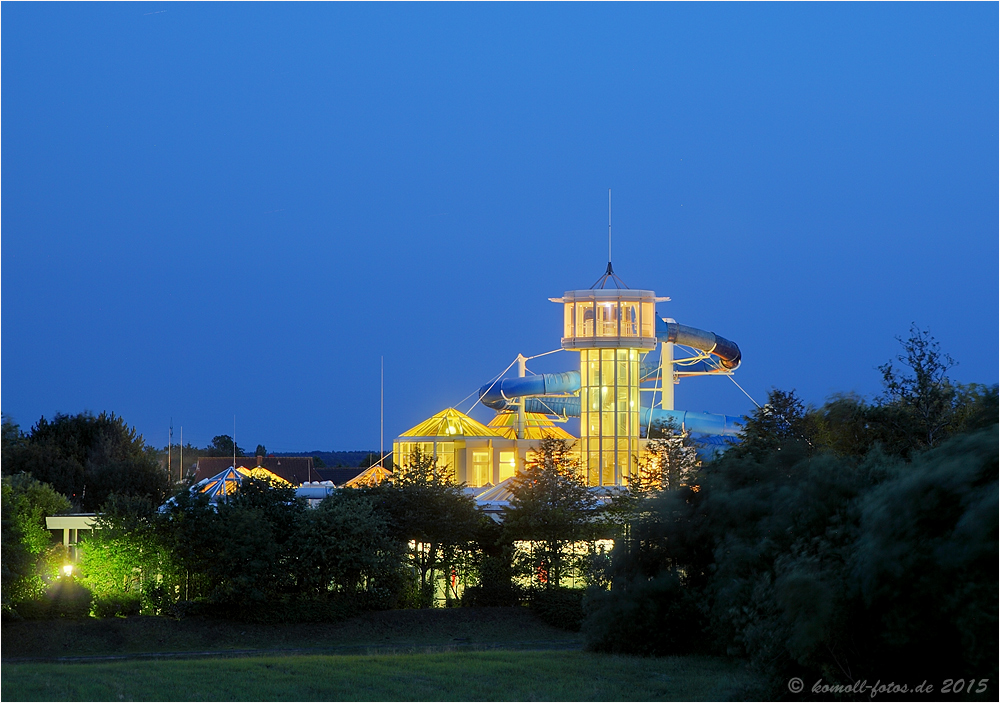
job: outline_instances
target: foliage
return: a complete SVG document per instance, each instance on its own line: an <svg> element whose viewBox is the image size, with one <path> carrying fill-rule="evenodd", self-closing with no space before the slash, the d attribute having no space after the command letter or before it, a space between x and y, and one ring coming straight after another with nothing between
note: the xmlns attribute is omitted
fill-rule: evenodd
<svg viewBox="0 0 1000 703"><path fill-rule="evenodd" d="M899 411L893 415L891 420L898 430L902 430L916 447L932 447L938 445L952 419L955 397L955 390L947 375L948 369L954 366L955 362L949 355L941 353L939 345L926 330L921 330L914 324L910 330L910 337L906 340L898 339L904 350L896 359L904 368L897 368L891 361L879 367L883 380L882 405L890 405Z"/></svg>
<svg viewBox="0 0 1000 703"><path fill-rule="evenodd" d="M531 608L543 622L558 628L573 631L579 631L583 618L583 608L584 590L559 587L534 590L529 603Z"/></svg>
<svg viewBox="0 0 1000 703"><path fill-rule="evenodd" d="M418 451L413 454L409 464L400 468L396 482L364 490L389 517L391 534L402 544L406 545L407 558L419 582L421 607L430 607L433 603L433 591L435 572L452 573L462 547L468 544L483 517L477 513L472 498L465 494L463 484L456 484L451 471L437 464L436 458L425 456Z"/></svg>
<svg viewBox="0 0 1000 703"><path fill-rule="evenodd" d="M951 437L991 426L996 423L998 414L998 385L956 384L946 374L955 362L946 354L941 353L938 344L928 332L913 326L907 339L899 339L904 352L891 361L879 367L883 382L883 391L872 405L854 394L835 395L821 409L808 411L808 425L814 434L812 440L817 448L860 459L877 443L889 454L906 458L917 452L937 446Z"/></svg>
<svg viewBox="0 0 1000 703"><path fill-rule="evenodd" d="M53 576L53 562L60 549L53 548L51 535L45 526L45 517L69 511L70 506L68 500L49 486L34 479L25 473L2 478L2 568L3 612L5 616L16 612L18 603L41 597L46 585L46 576Z"/></svg>
<svg viewBox="0 0 1000 703"><path fill-rule="evenodd" d="M141 611L142 601L140 594L135 593L126 593L120 592L109 595L95 596L91 608L91 613L98 618L126 617L138 615Z"/></svg>
<svg viewBox="0 0 1000 703"><path fill-rule="evenodd" d="M673 656L705 650L706 618L698 598L699 590L689 587L678 570L666 569L652 578L636 575L626 589L619 588L613 592L593 588L588 591L586 605L587 618L585 632L590 650L618 654L629 653L647 656Z"/></svg>
<svg viewBox="0 0 1000 703"><path fill-rule="evenodd" d="M815 427L802 402L795 394L794 390L788 392L777 389L770 389L766 403L755 410L745 421L740 434L741 441L729 451L739 456L749 456L760 459L783 449L787 451L795 447L800 447L812 452L814 448L813 436L815 432Z"/></svg>
<svg viewBox="0 0 1000 703"><path fill-rule="evenodd" d="M154 588L172 569L168 554L162 543L154 519L154 507L146 498L112 495L102 507L95 520L92 530L82 539L79 549L79 566L82 582L95 596L95 615L111 610L111 614L131 614L132 603L136 604L136 611L144 603L149 614L157 614L163 605L148 597L155 593Z"/></svg>
<svg viewBox="0 0 1000 703"><path fill-rule="evenodd" d="M611 592L591 594L584 629L591 649L616 652L670 654L701 651L707 646L719 652L745 656L778 684L791 676L818 677L835 684L884 677L919 680L956 671L976 671L975 677L996 677L997 431L995 427L955 438L933 451L916 454L910 464L875 447L864 459L813 452L806 443L785 444L764 455L733 452L697 472L698 489L666 493L651 501L644 515L615 549L608 573Z"/></svg>
<svg viewBox="0 0 1000 703"><path fill-rule="evenodd" d="M690 440L690 433L679 428L674 420L658 421L649 429L645 454L637 459L637 469L635 474L629 477L629 493L637 497L645 497L655 492L665 490L677 490L687 483L700 464L695 448Z"/></svg>
<svg viewBox="0 0 1000 703"><path fill-rule="evenodd" d="M54 490L67 496L80 510L93 511L113 493L145 496L157 502L166 495L169 480L152 453L148 452L142 437L121 418L105 412L96 417L88 412L73 416L57 414L51 422L42 417L27 435L4 446L3 461L4 474L29 473L38 480L50 484Z"/></svg>
<svg viewBox="0 0 1000 703"><path fill-rule="evenodd" d="M526 541L532 545L528 558L528 571L535 573L546 588L558 588L568 568L573 566L570 548L573 543L594 536L591 516L596 505L596 498L588 489L579 471L579 463L568 444L562 440L548 438L541 440L538 448L530 451L524 466L511 481L511 498L509 507L504 507L504 530L506 539Z"/></svg>
<svg viewBox="0 0 1000 703"><path fill-rule="evenodd" d="M328 497L314 510L305 511L298 520L294 542L297 553L293 566L300 591L318 597L332 593L355 595L362 593L377 597L391 597L391 586L402 559L401 544L390 535L388 516L378 513L371 497L350 490L342 490Z"/></svg>
<svg viewBox="0 0 1000 703"><path fill-rule="evenodd" d="M79 619L90 615L92 600L92 595L88 589L73 577L61 576L53 580L39 598L24 602L18 610L19 615L27 619L40 619L63 618Z"/></svg>
<svg viewBox="0 0 1000 703"><path fill-rule="evenodd" d="M295 497L294 488L272 485L266 481L246 477L235 495L219 504L212 534L207 536L211 558L204 563L205 572L214 587L211 596L214 600L248 607L276 598L280 594L288 591L293 582L291 564L297 523L305 508Z"/></svg>
<svg viewBox="0 0 1000 703"><path fill-rule="evenodd" d="M861 501L860 534L852 561L871 638L870 649L864 653L873 668L896 675L920 670L923 676L951 676L953 671L976 671L996 682L998 654L997 648L998 476L997 427L956 438L915 458L912 465L895 480L881 485Z"/></svg>
<svg viewBox="0 0 1000 703"><path fill-rule="evenodd" d="M211 444L204 451L204 456L222 457L245 456L245 450L236 444L231 436L223 434L213 437Z"/></svg>

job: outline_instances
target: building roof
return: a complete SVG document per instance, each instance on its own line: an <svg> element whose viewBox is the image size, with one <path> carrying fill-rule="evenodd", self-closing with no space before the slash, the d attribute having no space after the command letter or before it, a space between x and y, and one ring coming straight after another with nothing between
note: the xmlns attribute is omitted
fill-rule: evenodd
<svg viewBox="0 0 1000 703"><path fill-rule="evenodd" d="M431 438L454 439L465 437L498 437L497 432L459 411L453 408L448 408L436 414L400 435L399 438Z"/></svg>
<svg viewBox="0 0 1000 703"><path fill-rule="evenodd" d="M308 481L320 480L320 476L314 466L313 457L286 457L278 456L256 457L236 457L235 467L249 469L260 467L296 486ZM195 477L196 482L215 476L227 468L234 466L233 457L201 457L198 461Z"/></svg>
<svg viewBox="0 0 1000 703"><path fill-rule="evenodd" d="M225 498L235 493L239 488L245 477L262 480L267 480L279 485L292 486L289 482L269 471L259 467L248 469L242 467L234 468L230 466L216 475L201 481L194 486L192 490L208 495L210 501L215 502L221 498Z"/></svg>
<svg viewBox="0 0 1000 703"><path fill-rule="evenodd" d="M535 439L552 438L573 441L577 439L564 429L554 424L546 415L534 413L525 413L525 439ZM516 439L515 425L517 412L500 412L490 422L488 426L494 434L509 439Z"/></svg>
<svg viewBox="0 0 1000 703"><path fill-rule="evenodd" d="M344 483L342 487L349 487L356 488L362 486L373 486L393 478L393 472L380 465L374 465L353 478Z"/></svg>
<svg viewBox="0 0 1000 703"><path fill-rule="evenodd" d="M488 504L496 504L507 505L513 496L510 490L511 485L514 477L510 477L494 486L487 488L475 496L476 502L481 506Z"/></svg>

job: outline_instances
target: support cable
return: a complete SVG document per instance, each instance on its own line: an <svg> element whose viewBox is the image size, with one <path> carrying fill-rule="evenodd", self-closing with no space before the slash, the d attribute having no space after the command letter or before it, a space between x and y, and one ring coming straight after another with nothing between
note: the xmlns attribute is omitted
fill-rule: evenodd
<svg viewBox="0 0 1000 703"><path fill-rule="evenodd" d="M515 359L492 381L487 389L487 393L496 384L511 367L519 360L516 356ZM466 400L480 389L476 388L458 403L460 404ZM466 413L467 414L472 411L479 402L481 398L480 395Z"/></svg>
<svg viewBox="0 0 1000 703"><path fill-rule="evenodd" d="M727 375L730 379L754 404L758 409L761 408L760 404L746 391L740 385L733 377L732 375Z"/></svg>

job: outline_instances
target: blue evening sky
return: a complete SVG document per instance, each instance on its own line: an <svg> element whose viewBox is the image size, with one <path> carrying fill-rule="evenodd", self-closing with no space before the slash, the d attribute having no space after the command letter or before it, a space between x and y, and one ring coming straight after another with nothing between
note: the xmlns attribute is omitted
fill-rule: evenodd
<svg viewBox="0 0 1000 703"><path fill-rule="evenodd" d="M385 356L385 442L438 410L456 404L514 360L559 347L561 310L546 299L594 283L607 265L607 188L614 191L614 266L627 284L673 297L658 312L737 341L745 359L735 378L759 402L771 387L790 389L817 406L835 391L875 396L881 387L877 366L895 355L912 322L928 329L958 362L951 375L964 383L998 381L998 7L997 3L507 4L2 3L2 411L27 429L43 414L114 411L162 447L170 421L198 446L234 428L240 445L279 451L376 448L379 441L379 364ZM739 415L753 409L747 397L726 378L697 378L678 386L677 407ZM534 371L569 370L578 359L561 352L532 363Z"/></svg>

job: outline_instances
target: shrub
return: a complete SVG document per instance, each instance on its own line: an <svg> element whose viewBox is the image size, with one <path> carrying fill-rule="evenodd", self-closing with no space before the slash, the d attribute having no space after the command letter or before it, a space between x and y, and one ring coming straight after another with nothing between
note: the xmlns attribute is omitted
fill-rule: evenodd
<svg viewBox="0 0 1000 703"><path fill-rule="evenodd" d="M141 609L141 597L134 593L120 592L102 595L95 598L92 607L92 614L97 618L127 617L138 615Z"/></svg>
<svg viewBox="0 0 1000 703"><path fill-rule="evenodd" d="M25 619L82 618L89 616L91 608L92 598L91 592L76 580L71 578L61 578L54 581L41 598L24 602L18 605L18 614Z"/></svg>
<svg viewBox="0 0 1000 703"><path fill-rule="evenodd" d="M571 631L579 631L583 620L583 600L585 592L581 589L557 588L535 590L531 595L529 602L530 607L538 616L541 620L552 626Z"/></svg>
<svg viewBox="0 0 1000 703"><path fill-rule="evenodd" d="M702 651L707 647L705 633L707 621L701 605L698 590L684 585L677 573L669 571L649 580L639 577L623 592L609 592L594 588L589 592L585 603L587 616L583 624L587 649L602 652L651 656L681 655Z"/></svg>

